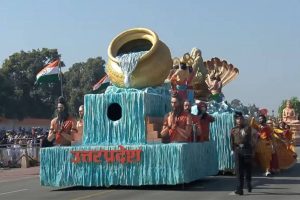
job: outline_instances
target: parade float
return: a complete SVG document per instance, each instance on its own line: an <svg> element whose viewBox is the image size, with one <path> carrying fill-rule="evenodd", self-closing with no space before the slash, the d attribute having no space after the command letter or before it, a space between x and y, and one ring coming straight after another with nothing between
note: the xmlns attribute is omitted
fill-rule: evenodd
<svg viewBox="0 0 300 200"><path fill-rule="evenodd" d="M153 31L143 28L135 28L123 32L113 39L108 48L108 60L106 66L106 72L112 83L103 94L89 94L84 96L84 131L82 144L77 146L43 148L41 152L40 169L40 179L41 185L58 187L73 186L103 186L108 187L114 185L136 186L143 185L170 185L188 183L212 175L216 175L219 171L230 170L234 168L233 158L230 154L230 130L234 126L233 111L225 102L221 90L214 88L213 82L218 80L223 87L231 81L235 79L239 72L237 68L223 60L216 58L207 61L203 61L200 49L193 48L191 53L186 53L181 57L172 58L169 48L159 38ZM210 127L210 141L206 142L174 143L163 143L160 133L164 115L170 111L170 90L172 86L167 79L170 74L176 71L179 63L183 63L190 67L194 75L189 89L193 91L194 99L208 102L208 110L215 120Z"/></svg>

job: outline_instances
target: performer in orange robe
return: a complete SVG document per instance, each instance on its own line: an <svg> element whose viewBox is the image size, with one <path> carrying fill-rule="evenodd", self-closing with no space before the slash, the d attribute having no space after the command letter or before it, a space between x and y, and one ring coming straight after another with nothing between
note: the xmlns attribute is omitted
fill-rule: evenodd
<svg viewBox="0 0 300 200"><path fill-rule="evenodd" d="M266 176L267 176L271 175L270 168L270 163L272 159L273 146L272 143L272 130L266 123L266 118L264 115L260 115L259 118L259 124L256 123L254 118L251 119L250 126L258 131L258 138L256 146L256 155L258 159L259 163L264 171Z"/></svg>
<svg viewBox="0 0 300 200"><path fill-rule="evenodd" d="M49 142L51 142L55 140L55 145L66 146L70 146L72 139L72 135L71 137L72 132L77 132L76 125L75 127L75 122L72 117L69 116L67 109L66 104L63 98L61 96L58 100L57 108L57 112L58 116L53 119L50 124L50 128L48 138L47 138Z"/></svg>
<svg viewBox="0 0 300 200"><path fill-rule="evenodd" d="M194 121L195 125L196 124L198 132L197 135L197 140L198 142L202 142L209 141L210 127L209 129L210 123L214 122L214 117L213 117L207 113L207 107L206 103L202 102L201 102L197 105L198 109L198 115L197 115L193 117Z"/></svg>
<svg viewBox="0 0 300 200"><path fill-rule="evenodd" d="M178 95L176 96L172 96L171 101L171 103L172 111L165 116L163 127L161 133L162 137L168 137L169 141L172 142L190 142L192 127L192 120L191 115L183 110L183 104L181 99Z"/></svg>
<svg viewBox="0 0 300 200"><path fill-rule="evenodd" d="M277 129L274 129L274 125L272 120L268 120L267 123L267 125L271 128L272 132L272 142L273 146L272 157L270 164L270 170L272 174L277 173L280 171L278 157L278 153L277 155L278 150L277 146L276 137L278 133Z"/></svg>
<svg viewBox="0 0 300 200"><path fill-rule="evenodd" d="M294 134L289 130L289 126L282 122L281 126L280 124L280 129L275 129L275 133L274 141L276 149L278 160L280 170L281 169L287 169L291 167L296 163L297 159L297 155L294 150L292 134Z"/></svg>

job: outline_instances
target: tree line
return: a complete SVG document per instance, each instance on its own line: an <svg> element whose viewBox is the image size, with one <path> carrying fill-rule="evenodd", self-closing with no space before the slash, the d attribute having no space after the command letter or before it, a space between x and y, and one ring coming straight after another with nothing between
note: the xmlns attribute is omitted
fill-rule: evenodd
<svg viewBox="0 0 300 200"><path fill-rule="evenodd" d="M38 118L49 118L53 117L56 105L56 99L61 95L60 86L60 82L49 83L45 83L37 85L35 83L37 73L51 60L57 59L61 56L56 49L50 49L45 48L26 52L22 51L12 54L9 58L5 59L0 70L0 116L9 118L22 119L27 117ZM93 93L92 86L101 78L105 75L104 69L105 61L100 57L95 58L90 58L83 62L73 64L63 75L63 80L64 96L68 103L69 110L72 115L76 115L78 108L84 101L84 94Z"/></svg>

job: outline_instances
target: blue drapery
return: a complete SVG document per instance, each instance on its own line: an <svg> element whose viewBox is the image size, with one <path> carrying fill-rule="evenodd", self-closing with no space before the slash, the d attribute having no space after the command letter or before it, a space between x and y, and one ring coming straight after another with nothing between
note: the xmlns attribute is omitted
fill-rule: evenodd
<svg viewBox="0 0 300 200"><path fill-rule="evenodd" d="M230 135L231 129L234 125L233 113L227 112L221 113L217 113L212 114L215 119L215 122L210 124L210 140L211 140L215 143L217 151L218 159L218 166L219 170L230 170L234 169L234 160L230 153L231 152L230 139Z"/></svg>
<svg viewBox="0 0 300 200"><path fill-rule="evenodd" d="M113 150L118 149L118 145L106 146L87 146L59 147L47 148L41 149L40 181L43 186L54 186L58 187L67 186L100 186L123 185L130 185L134 186L145 185L154 185L165 184L172 185L182 183L187 183L210 175L214 175L218 173L218 164L216 151L214 142L206 142L204 143L181 143L137 145L124 145L125 148L132 149L142 148L141 161L137 163L128 163L124 164L118 163L108 163L104 162L98 163L83 163L75 164L71 162L73 156L69 151L80 150L97 150L104 149Z"/></svg>
<svg viewBox="0 0 300 200"><path fill-rule="evenodd" d="M83 145L95 145L102 144L106 145L117 144L145 144L146 142L145 117L149 116L155 117L153 116L163 117L170 109L170 96L168 94L168 87L147 88L142 90L134 89L125 89L112 86L107 89L106 94L95 94L85 95L85 105L84 124ZM120 119L116 121L110 120L107 115L108 108L112 103L119 104L122 110Z"/></svg>

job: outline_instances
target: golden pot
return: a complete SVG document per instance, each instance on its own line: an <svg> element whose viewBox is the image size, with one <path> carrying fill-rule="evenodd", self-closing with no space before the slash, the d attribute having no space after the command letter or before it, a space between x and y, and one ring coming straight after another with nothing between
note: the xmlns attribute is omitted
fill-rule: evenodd
<svg viewBox="0 0 300 200"><path fill-rule="evenodd" d="M135 69L132 73L130 79L130 88L141 88L162 85L167 77L172 66L172 60L170 51L168 47L161 41L159 39L156 33L148 29L144 28L134 28L123 32L113 39L108 48L108 59L106 67L106 72L110 79L113 84L119 87L125 87L124 80L124 75L119 65L119 61L116 57L121 54L133 52L148 51L139 60Z"/></svg>

